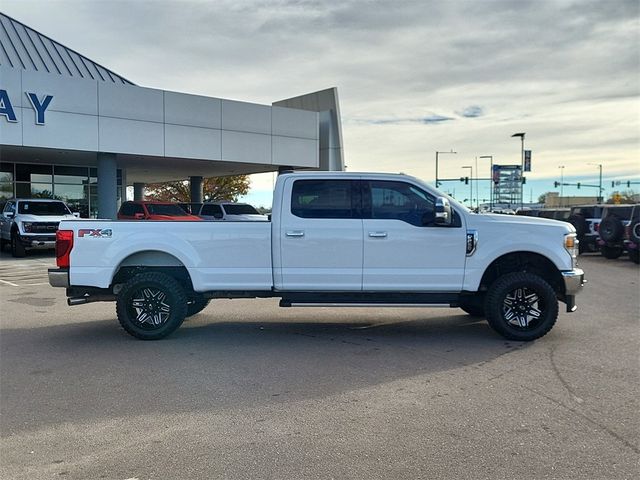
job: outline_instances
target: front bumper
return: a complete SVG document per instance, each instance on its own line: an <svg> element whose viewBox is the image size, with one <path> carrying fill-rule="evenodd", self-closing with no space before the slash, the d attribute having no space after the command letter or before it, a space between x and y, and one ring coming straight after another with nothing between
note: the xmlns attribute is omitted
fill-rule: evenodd
<svg viewBox="0 0 640 480"><path fill-rule="evenodd" d="M584 278L584 270L575 267L573 270L561 272L563 278L565 290L565 296L564 300L567 308L567 312L574 312L577 308L575 301L575 296L580 293L586 281Z"/></svg>
<svg viewBox="0 0 640 480"><path fill-rule="evenodd" d="M56 240L56 235L37 235L21 234L19 237L20 242L24 247L29 248L43 248L41 249L55 248Z"/></svg>
<svg viewBox="0 0 640 480"><path fill-rule="evenodd" d="M59 269L48 269L49 284L53 287L70 288L69 279L69 271L66 269Z"/></svg>

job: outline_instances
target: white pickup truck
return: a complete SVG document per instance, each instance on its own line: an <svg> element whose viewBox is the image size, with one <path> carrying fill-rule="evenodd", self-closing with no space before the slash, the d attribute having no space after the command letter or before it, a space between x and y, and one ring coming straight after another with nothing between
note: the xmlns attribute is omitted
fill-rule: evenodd
<svg viewBox="0 0 640 480"><path fill-rule="evenodd" d="M57 234L56 252L58 269L49 270L50 285L66 288L69 306L98 301L115 301L118 320L127 333L145 340L161 339L178 328L185 318L202 310L211 299L279 297L281 307L306 306L425 306L458 307L472 315L485 317L493 328L506 338L525 341L542 337L553 327L558 315L558 301L564 302L568 311L575 311L575 297L584 284L584 272L576 266L578 244L573 226L561 221L516 216L476 214L415 178L404 175L333 172L281 173L275 188L271 222L205 222L63 221Z"/></svg>

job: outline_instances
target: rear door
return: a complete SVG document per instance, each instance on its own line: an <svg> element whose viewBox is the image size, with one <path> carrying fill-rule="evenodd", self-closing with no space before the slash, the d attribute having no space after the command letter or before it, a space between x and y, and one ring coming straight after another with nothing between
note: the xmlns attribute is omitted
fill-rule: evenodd
<svg viewBox="0 0 640 480"><path fill-rule="evenodd" d="M362 181L364 246L363 291L406 291L457 292L462 288L466 256L466 231L463 227L460 215L454 213L453 227L435 226L435 197L417 186L402 180L392 181Z"/></svg>
<svg viewBox="0 0 640 480"><path fill-rule="evenodd" d="M285 186L283 199L291 199L282 205L280 228L281 284L276 280L276 288L289 291L360 291L362 287L363 238L362 221L359 210L360 200L357 180L345 179L301 179L291 178Z"/></svg>

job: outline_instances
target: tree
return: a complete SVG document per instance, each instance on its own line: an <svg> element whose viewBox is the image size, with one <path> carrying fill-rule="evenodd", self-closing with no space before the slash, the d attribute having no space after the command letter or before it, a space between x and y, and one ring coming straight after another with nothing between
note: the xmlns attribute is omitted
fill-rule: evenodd
<svg viewBox="0 0 640 480"><path fill-rule="evenodd" d="M538 198L538 203L540 203L544 204L546 201L546 196L552 192L547 192L543 194L541 194Z"/></svg>
<svg viewBox="0 0 640 480"><path fill-rule="evenodd" d="M207 178L203 180L203 196L206 201L236 201L239 197L248 193L250 185L250 180L248 175L235 175L237 176L215 177ZM145 198L152 200L187 203L191 202L189 181L185 180L152 184L146 184Z"/></svg>
<svg viewBox="0 0 640 480"><path fill-rule="evenodd" d="M626 190L620 192L616 191L612 193L609 197L606 202L608 204L615 204L615 197L618 197L620 204L631 204L638 203L638 194L633 190Z"/></svg>

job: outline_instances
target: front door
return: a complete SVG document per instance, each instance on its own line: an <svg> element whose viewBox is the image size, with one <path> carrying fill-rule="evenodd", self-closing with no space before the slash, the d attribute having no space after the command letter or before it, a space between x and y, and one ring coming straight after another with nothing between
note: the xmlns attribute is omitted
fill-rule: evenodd
<svg viewBox="0 0 640 480"><path fill-rule="evenodd" d="M408 291L457 292L462 288L466 255L466 234L460 215L454 215L453 225L448 227L435 225L435 197L417 186L404 181L362 181L364 254L363 273L363 291Z"/></svg>

